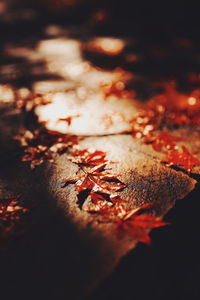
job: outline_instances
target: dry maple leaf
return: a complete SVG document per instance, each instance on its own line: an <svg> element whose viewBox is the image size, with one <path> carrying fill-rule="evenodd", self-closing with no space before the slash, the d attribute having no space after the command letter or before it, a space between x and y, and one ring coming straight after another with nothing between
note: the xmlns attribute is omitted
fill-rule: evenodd
<svg viewBox="0 0 200 300"><path fill-rule="evenodd" d="M106 194L91 191L90 196L91 196L91 200L88 209L87 207L87 212L100 212L100 213L105 210L105 211L109 209L114 204L110 201L106 200L108 195ZM110 200L110 197L109 198Z"/></svg>
<svg viewBox="0 0 200 300"><path fill-rule="evenodd" d="M72 153L71 160L75 163L79 165L81 173L79 175L69 178L64 181L65 186L72 183L75 183L75 187L79 197L83 191L88 191L88 194L83 195L86 199L89 194L93 195L91 199L94 199L94 193L98 193L99 197L103 197L104 199L112 202L110 197L114 193L122 190L126 186L116 177L120 174L113 174L106 169L105 168L108 162L109 161L105 159L106 153L98 150L91 152L86 149L82 150L77 150Z"/></svg>
<svg viewBox="0 0 200 300"><path fill-rule="evenodd" d="M153 228L164 226L170 224L163 221L161 217L155 217L150 215L146 213L140 214L144 211L152 208L152 204L146 204L142 206L129 211L127 211L122 203L124 200L120 198L120 201L113 204L107 204L103 199L99 199L95 197L95 203L90 205L88 211L97 213L102 217L97 221L101 222L111 222L115 223L115 231L117 238L121 238L125 235L128 234L136 240L143 243L150 244L151 241L149 235L149 230Z"/></svg>
<svg viewBox="0 0 200 300"><path fill-rule="evenodd" d="M148 204L147 204L126 213L122 218L118 218L115 222L115 230L117 237L121 238L124 234L128 234L132 237L138 241L148 244L150 244L151 240L149 236L149 231L150 229L168 225L169 223L164 222L161 217L157 217L151 216L145 213L143 214L137 214L140 212L149 208L150 208Z"/></svg>
<svg viewBox="0 0 200 300"><path fill-rule="evenodd" d="M104 199L106 199L110 198L111 194L117 192L121 191L124 187L125 189L125 184L124 184L117 179L114 175L111 176L110 172L105 171L101 172L96 172L92 170L90 172L88 171L84 171L79 175L70 178L64 181L65 185L76 182L75 187L77 192L80 193L88 190L90 194L91 190L92 191L100 193L104 195Z"/></svg>
<svg viewBox="0 0 200 300"><path fill-rule="evenodd" d="M78 114L76 115L69 116L65 118L59 118L58 121L65 121L68 125L69 126L70 126L73 118L77 118L81 116Z"/></svg>
<svg viewBox="0 0 200 300"><path fill-rule="evenodd" d="M89 212L98 213L99 216L101 216L101 219L98 219L98 221L103 222L112 221L116 219L117 218L121 218L126 215L127 212L122 202L126 202L119 196L110 197L110 201L105 201L105 197L97 193L93 193L93 195L91 195L91 201L87 210ZM116 198L116 199L113 198L117 197Z"/></svg>
<svg viewBox="0 0 200 300"><path fill-rule="evenodd" d="M24 154L21 161L31 161L30 166L32 169L41 164L46 160L52 161L53 159L52 153L56 152L59 153L65 151L69 147L74 146L78 141L78 137L71 135L63 135L53 132L47 131L42 129L40 130L36 130L32 132L27 130L20 133L15 139L19 141L21 145L24 149Z"/></svg>
<svg viewBox="0 0 200 300"><path fill-rule="evenodd" d="M168 124L172 126L180 126L184 124L189 125L199 125L200 115L200 90L195 90L188 96L179 92L175 88L174 83L169 83L164 85L165 92L163 94L159 95L152 99L148 102L148 106L155 111L158 106L163 107L163 123Z"/></svg>
<svg viewBox="0 0 200 300"><path fill-rule="evenodd" d="M91 191L94 187L95 186L95 182L93 181L93 177L88 174L85 174L85 176L83 178L79 179L75 185L75 187L78 193L82 192L86 190L87 190ZM84 180L81 180L82 179Z"/></svg>
<svg viewBox="0 0 200 300"><path fill-rule="evenodd" d="M157 135L153 134L152 135L147 137L144 139L144 143L148 144L152 144L153 149L159 152L160 151L164 148L163 147L167 148L168 149L175 149L173 148L177 145L173 142L180 141L181 139L181 138L177 136L172 136L170 135L166 132L161 132L161 133Z"/></svg>
<svg viewBox="0 0 200 300"><path fill-rule="evenodd" d="M22 218L28 211L28 209L20 205L20 194L19 196L10 198L0 199L0 241L4 242L9 240L9 239L19 235L24 232L23 231L23 225Z"/></svg>
<svg viewBox="0 0 200 300"><path fill-rule="evenodd" d="M90 151L86 149L82 149L84 150L75 150L75 151L71 153L71 158L69 155L69 159L71 159L71 161L81 166L86 166L84 167L92 168L96 166L101 167L101 166L105 166L108 161L108 160L105 159L106 153L102 151L94 150L96 151Z"/></svg>
<svg viewBox="0 0 200 300"><path fill-rule="evenodd" d="M93 173L93 175L91 177L95 184L95 190L106 193L110 194L121 191L124 187L125 189L125 184L123 184L120 180L113 176L111 176L115 178L111 178L107 176L106 171L105 171L103 175L98 175L100 174L98 173ZM100 177L102 176L102 178Z"/></svg>
<svg viewBox="0 0 200 300"><path fill-rule="evenodd" d="M174 85L170 84L165 85L165 92L151 99L147 102L143 104L143 109L135 118L130 121L132 127L132 131L133 137L140 138L147 137L147 142L154 142L152 137L154 130L162 130L166 126L175 127L183 125L200 125L200 91L198 90L194 91L189 97L176 91ZM153 147L157 149L162 148L161 145L156 145L156 143L153 143ZM166 140L166 137L163 139Z"/></svg>
<svg viewBox="0 0 200 300"><path fill-rule="evenodd" d="M191 172L194 166L199 165L200 165L200 161L191 154L185 146L182 146L182 150L181 151L178 149L173 149L167 152L166 155L166 160L161 161L167 163L167 166L175 166L182 167L189 173Z"/></svg>

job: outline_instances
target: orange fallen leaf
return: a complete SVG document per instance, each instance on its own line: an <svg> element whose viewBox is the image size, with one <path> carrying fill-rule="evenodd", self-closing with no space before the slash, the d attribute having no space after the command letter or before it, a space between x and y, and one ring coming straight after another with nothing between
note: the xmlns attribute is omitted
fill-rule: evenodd
<svg viewBox="0 0 200 300"><path fill-rule="evenodd" d="M156 151L160 152L163 148L164 147L168 149L175 149L173 148L177 145L173 142L180 141L181 139L181 138L177 136L172 136L170 135L166 132L161 132L161 133L157 135L155 134L152 135L147 137L144 139L144 143L148 144L152 144L152 146Z"/></svg>
<svg viewBox="0 0 200 300"><path fill-rule="evenodd" d="M194 166L199 165L200 165L200 161L195 157L191 154L185 146L182 146L182 150L181 151L178 149L173 149L167 152L166 155L166 160L161 161L167 163L167 166L175 166L182 167L189 173L191 172Z"/></svg>
<svg viewBox="0 0 200 300"><path fill-rule="evenodd" d="M135 209L135 210L126 213L122 218L118 218L115 222L116 223L115 227L115 231L118 238L122 237L126 233L138 241L148 244L150 244L151 240L149 236L149 231L150 229L168 225L169 223L163 221L161 217L157 217L151 216L145 213L143 214L137 214L140 212L147 209L150 206L147 204Z"/></svg>

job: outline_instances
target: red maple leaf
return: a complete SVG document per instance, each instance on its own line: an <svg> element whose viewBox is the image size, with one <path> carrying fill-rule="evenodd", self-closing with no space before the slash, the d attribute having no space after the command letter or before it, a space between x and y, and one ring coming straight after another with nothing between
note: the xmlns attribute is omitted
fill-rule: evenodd
<svg viewBox="0 0 200 300"><path fill-rule="evenodd" d="M189 96L181 93L176 90L174 83L164 84L164 93L157 96L150 100L148 106L155 112L157 107L163 107L162 120L162 124L168 124L172 126L179 126L184 124L189 125L195 124L195 125L199 124L200 106L199 90L194 90Z"/></svg>
<svg viewBox="0 0 200 300"><path fill-rule="evenodd" d="M166 132L161 132L161 133L157 135L153 134L152 136L149 136L144 139L144 143L148 144L152 144L152 146L156 151L160 152L163 148L164 147L168 149L175 149L173 148L177 145L174 142L181 140L181 138L176 136L172 136L170 135Z"/></svg>
<svg viewBox="0 0 200 300"><path fill-rule="evenodd" d="M167 163L167 166L175 166L182 167L189 173L191 172L194 166L199 165L200 165L200 161L195 157L191 154L185 146L182 146L182 150L181 151L178 149L173 149L167 152L166 155L166 160L161 161Z"/></svg>
<svg viewBox="0 0 200 300"><path fill-rule="evenodd" d="M174 84L169 83L164 85L165 92L151 99L146 103L143 104L143 110L132 120L130 122L132 126L132 131L133 137L139 138L144 137L150 137L151 140L152 133L156 130L162 130L164 126L168 125L173 126L180 126L184 124L189 125L200 125L200 109L199 90L193 91L193 93L189 96L180 93L175 89ZM156 149L161 147L155 144L153 145Z"/></svg>
<svg viewBox="0 0 200 300"><path fill-rule="evenodd" d="M4 242L9 240L13 237L20 235L23 231L23 224L22 219L23 215L27 213L28 209L20 204L20 194L19 196L10 198L0 199L0 241Z"/></svg>
<svg viewBox="0 0 200 300"><path fill-rule="evenodd" d="M111 201L111 195L116 192L120 191L126 186L116 177L120 174L114 174L105 168L107 164L108 160L105 159L106 153L101 151L97 151L90 152L86 149L82 150L77 150L73 152L71 157L72 161L80 166L80 174L76 176L69 178L64 181L65 185L72 183L76 183L75 186L76 190L79 194L85 191L92 195L93 200L96 192L96 198L98 195L98 200L100 200L100 196L106 200ZM86 193L85 197L89 196ZM114 202L114 196L113 199Z"/></svg>
<svg viewBox="0 0 200 300"><path fill-rule="evenodd" d="M65 118L59 118L59 121L65 121L70 127L73 118L77 118L81 116L78 114L76 115L69 116Z"/></svg>
<svg viewBox="0 0 200 300"><path fill-rule="evenodd" d="M31 161L30 167L34 168L44 162L44 160L49 160L49 161L53 160L52 152L56 152L59 153L64 151L78 143L78 137L71 135L64 135L53 132L47 131L42 129L40 130L36 130L32 132L27 130L21 132L15 139L19 141L21 145L24 149L24 153L25 153L22 157L22 161Z"/></svg>
<svg viewBox="0 0 200 300"><path fill-rule="evenodd" d="M90 195L91 197L91 201L87 210L89 212L93 212L97 213L103 217L104 218L100 220L103 221L112 221L114 217L115 218L117 217L121 217L126 214L126 210L122 202L127 202L118 195L111 195L98 192L94 192L92 191Z"/></svg>
<svg viewBox="0 0 200 300"><path fill-rule="evenodd" d="M163 226L170 224L165 222L164 222L161 217L155 217L145 213L146 214L138 214L138 213L151 207L148 203L144 205L131 211L126 213L122 218L118 218L115 222L116 223L115 228L116 235L120 238L121 237L125 234L127 233L128 234L136 240L150 245L151 241L149 235L149 233L150 229Z"/></svg>
<svg viewBox="0 0 200 300"><path fill-rule="evenodd" d="M114 174L111 175L110 172L105 171L99 172L95 172L95 168L87 172L84 169L83 173L80 174L76 176L70 178L64 181L65 185L67 184L74 183L76 182L75 187L78 193L85 191L85 190L98 192L107 195L105 194L110 195L121 190L126 186L114 176Z"/></svg>
<svg viewBox="0 0 200 300"><path fill-rule="evenodd" d="M116 218L122 218L126 213L127 212L124 206L121 202L123 202L123 201L120 197L119 202L114 203L110 202L109 201L107 205L105 205L103 201L100 201L96 204L92 206L92 210L91 208L87 211L92 212L96 212L102 217L98 220L101 222L115 222Z"/></svg>
<svg viewBox="0 0 200 300"><path fill-rule="evenodd" d="M170 224L163 221L161 217L155 217L145 213L142 214L142 212L152 208L152 204L144 204L143 206L127 211L123 204L124 200L120 198L120 200L114 204L106 204L101 198L100 200L95 198L95 205L90 205L89 212L96 212L102 217L97 221L102 222L111 222L115 223L115 231L117 238L121 238L127 234L134 238L136 240L150 245L151 239L150 241L149 233L150 229L163 226Z"/></svg>
<svg viewBox="0 0 200 300"><path fill-rule="evenodd" d="M110 199L109 195L107 194L96 192L91 191L90 195L91 197L91 201L88 208L87 207L87 212L97 212L102 213L102 211L105 211L109 209L114 204L110 201L107 200Z"/></svg>
<svg viewBox="0 0 200 300"><path fill-rule="evenodd" d="M102 167L100 166L105 166L108 161L108 160L105 159L106 155L106 153L102 151L94 150L96 151L91 152L86 149L82 149L84 150L75 150L75 151L71 153L71 157L68 158L72 160L72 162L76 163L81 166L81 165L90 168L92 168L96 166Z"/></svg>
<svg viewBox="0 0 200 300"><path fill-rule="evenodd" d="M93 177L88 174L84 174L86 175L83 178L83 180L79 179L75 185L75 187L78 193L82 192L83 191L87 190L91 191L94 187L95 186L95 182L93 181Z"/></svg>
<svg viewBox="0 0 200 300"><path fill-rule="evenodd" d="M127 233L135 239L148 244L150 243L149 230L153 228L166 225L167 223L162 221L162 218L158 217L154 217L147 214L138 214L143 210L151 208L153 205L147 204L128 212L123 204L124 200L120 196L115 194L115 192L119 191L126 186L122 183L117 181L116 174L112 174L105 169L107 162L105 158L106 153L99 151L95 151L92 153L85 149L74 153L75 161L81 168L81 174L70 178L64 181L66 184L75 183L75 188L79 194L84 191L90 191L86 196L87 198L89 194L91 199L86 212L97 213L100 218L96 219L100 222L115 222L115 231L118 237L120 237Z"/></svg>

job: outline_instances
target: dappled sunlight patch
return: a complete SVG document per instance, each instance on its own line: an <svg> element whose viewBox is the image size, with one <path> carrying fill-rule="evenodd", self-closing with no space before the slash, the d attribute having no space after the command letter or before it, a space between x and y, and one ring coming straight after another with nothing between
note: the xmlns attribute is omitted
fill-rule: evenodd
<svg viewBox="0 0 200 300"><path fill-rule="evenodd" d="M10 103L14 102L15 98L15 93L13 88L9 85L4 84L0 84L0 102L8 103L12 102Z"/></svg>
<svg viewBox="0 0 200 300"><path fill-rule="evenodd" d="M99 52L108 55L118 55L123 51L125 47L125 43L122 39L111 37L99 37L93 39L87 43L86 48L89 51Z"/></svg>

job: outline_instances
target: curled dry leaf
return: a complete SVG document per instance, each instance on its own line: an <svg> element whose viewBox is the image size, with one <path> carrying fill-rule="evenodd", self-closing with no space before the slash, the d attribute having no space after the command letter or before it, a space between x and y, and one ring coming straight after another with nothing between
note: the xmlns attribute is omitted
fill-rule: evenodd
<svg viewBox="0 0 200 300"><path fill-rule="evenodd" d="M149 136L148 136L144 139L144 143L148 144L152 144L153 149L159 152L163 150L163 148L172 149L174 149L176 146L175 142L178 141L182 140L181 139L180 137L176 136L169 135L167 132L162 132L158 134L153 134Z"/></svg>
<svg viewBox="0 0 200 300"><path fill-rule="evenodd" d="M102 193L103 196L107 195L107 198L110 198L111 194L117 192L118 192L125 188L125 184L121 183L117 178L113 176L111 178L110 174L105 171L99 173L94 172L91 170L90 172L85 170L81 174L70 178L64 181L65 185L76 182L75 187L77 192L80 193L86 190L91 191Z"/></svg>
<svg viewBox="0 0 200 300"><path fill-rule="evenodd" d="M167 152L166 155L166 160L161 161L167 163L168 166L175 166L182 167L189 173L191 172L194 166L199 165L200 165L200 161L195 157L191 154L185 146L182 146L182 150L180 152L180 149L173 149Z"/></svg>
<svg viewBox="0 0 200 300"><path fill-rule="evenodd" d="M100 213L105 210L105 211L111 207L112 205L113 207L113 203L107 200L106 200L108 195L106 194L91 191L90 195L91 197L91 201L88 208L87 207L87 212L100 212Z"/></svg>
<svg viewBox="0 0 200 300"><path fill-rule="evenodd" d="M152 208L152 204L146 204L142 206L129 211L127 211L122 203L124 200L120 198L120 201L113 204L108 204L104 202L101 198L99 199L95 197L95 203L89 207L89 212L96 212L102 217L97 221L102 222L111 222L115 223L115 231L117 238L121 238L127 234L136 240L143 243L150 244L151 240L150 241L149 233L150 229L163 226L170 224L163 221L161 217L155 217L143 212Z"/></svg>
<svg viewBox="0 0 200 300"><path fill-rule="evenodd" d="M91 152L86 149L83 150L75 150L71 155L71 160L75 163L79 165L80 169L80 174L76 176L70 178L64 181L65 185L76 182L75 186L76 190L79 194L87 190L91 196L91 199L94 200L96 196L100 202L100 199L112 202L111 197L112 195L113 201L117 201L115 197L113 197L113 193L120 191L125 188L125 185L116 177L120 174L113 174L104 168L107 166L108 160L105 159L107 153L100 151L96 150ZM88 194L84 195L87 199Z"/></svg>
<svg viewBox="0 0 200 300"><path fill-rule="evenodd" d="M136 240L144 243L148 244L152 243L148 233L150 229L167 225L169 224L165 222L159 217L154 217L147 214L142 214L144 215L132 215L130 218L126 219L119 219L116 221L116 225L115 230L116 234L119 238L126 233L128 234Z"/></svg>
<svg viewBox="0 0 200 300"><path fill-rule="evenodd" d="M93 201L93 198L92 201L89 207L88 212L94 212L98 213L99 218L98 219L99 222L112 222L116 220L117 218L121 218L126 215L127 212L123 204L122 203L123 201L119 196L118 200L119 201L115 203L109 202L105 203L105 199L104 202L102 199L98 199L98 201Z"/></svg>
<svg viewBox="0 0 200 300"><path fill-rule="evenodd" d="M77 118L81 116L78 114L76 115L69 116L65 118L59 118L58 122L59 121L64 121L70 126L73 119L73 118Z"/></svg>
<svg viewBox="0 0 200 300"><path fill-rule="evenodd" d="M21 145L24 149L24 154L21 161L30 161L30 166L32 169L41 164L46 160L52 161L53 159L52 153L59 153L67 150L67 148L76 145L78 141L78 137L71 135L63 135L41 129L42 130L36 130L32 132L27 130L21 132L15 139L19 141Z"/></svg>
<svg viewBox="0 0 200 300"><path fill-rule="evenodd" d="M176 136L172 136L166 132L162 132L163 128L176 128L184 125L193 126L200 126L200 90L193 91L191 95L187 96L176 91L173 84L165 85L165 93L155 97L142 106L144 110L135 117L131 122L133 138L144 138L143 142L147 144L152 144L152 147L157 151L166 153L166 159L161 162L167 162L167 166L176 166L184 168L189 174L195 165L199 165L200 161L191 154L189 152L185 146L182 146L182 150L179 149L175 142L179 141L182 139ZM157 130L161 130L161 133L157 134Z"/></svg>
<svg viewBox="0 0 200 300"><path fill-rule="evenodd" d="M71 158L69 155L69 159L73 160L71 161L73 162L86 167L89 168L105 166L104 164L107 164L108 161L105 159L106 153L102 151L89 151L88 149L80 150L78 150L78 149L71 153Z"/></svg>
<svg viewBox="0 0 200 300"><path fill-rule="evenodd" d="M24 207L20 204L20 194L19 196L10 198L0 199L0 241L4 242L8 242L10 239L15 237L21 234L24 230L23 226L24 224L22 219L24 215L28 212L28 209Z"/></svg>
<svg viewBox="0 0 200 300"><path fill-rule="evenodd" d="M168 223L163 222L161 217L155 217L146 213L142 214L143 211L152 208L152 205L147 204L132 210L127 210L124 204L126 201L116 194L126 186L117 180L117 174L113 174L107 171L105 168L107 164L106 153L101 151L95 151L91 152L86 149L83 150L77 150L72 153L72 160L80 166L80 174L65 180L65 184L76 183L75 187L79 197L82 192L87 191L88 193L84 194L84 202L88 196L91 196L86 211L90 213L95 213L94 219L101 223L106 222L111 222L115 224L115 230L117 238L127 234L134 238L137 241L150 244L149 230L153 228L163 226ZM173 144L174 138L163 134L160 147L167 146L169 142Z"/></svg>
<svg viewBox="0 0 200 300"><path fill-rule="evenodd" d="M133 137L140 138L144 137L151 140L152 139L152 135L155 130L161 130L165 127L175 127L185 125L193 126L194 125L200 125L200 90L193 91L191 95L187 96L176 91L174 85L170 83L165 86L165 92L151 99L143 105L143 110L141 110L135 118L130 121ZM160 148L156 143L153 143L153 147ZM166 143L166 136L164 139Z"/></svg>
<svg viewBox="0 0 200 300"><path fill-rule="evenodd" d="M133 211L126 212L126 214L116 220L115 221L116 225L115 226L115 230L116 234L119 238L121 237L126 233L128 234L136 240L147 244L150 244L151 241L149 235L149 231L150 229L168 225L169 223L164 222L161 217L155 217L148 214L147 213L141 214L141 212L149 209L152 207L150 204L146 204L142 206L132 210Z"/></svg>

